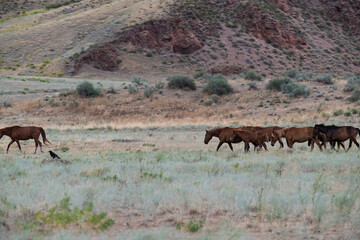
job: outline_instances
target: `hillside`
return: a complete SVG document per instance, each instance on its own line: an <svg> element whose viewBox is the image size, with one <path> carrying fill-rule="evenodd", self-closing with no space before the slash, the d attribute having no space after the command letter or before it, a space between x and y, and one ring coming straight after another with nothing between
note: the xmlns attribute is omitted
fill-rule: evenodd
<svg viewBox="0 0 360 240"><path fill-rule="evenodd" d="M280 75L287 69L296 69L307 72L330 73L337 75L360 72L360 2L351 0L337 1L314 0L316 1L299 0L243 1L194 0L168 1L153 0L97 1L84 0L82 1L40 1L31 4L27 1L16 4L11 1L3 1L0 24L1 60L0 72L6 74L63 76L63 74L96 77L101 76L166 75L172 73L192 73L201 69L214 73L220 73L228 75L237 74L251 69L268 76Z"/></svg>

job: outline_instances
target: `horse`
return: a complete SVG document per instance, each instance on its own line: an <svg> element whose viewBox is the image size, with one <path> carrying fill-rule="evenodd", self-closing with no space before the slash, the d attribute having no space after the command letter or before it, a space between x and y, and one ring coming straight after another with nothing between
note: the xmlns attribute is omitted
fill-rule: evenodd
<svg viewBox="0 0 360 240"><path fill-rule="evenodd" d="M349 139L350 140L349 145L347 151L351 148L352 144L353 141L357 147L360 148L360 146L356 139L357 134L359 134L360 136L360 129L350 126L336 126L334 125L326 126L323 124L316 124L313 130L313 135L315 135L319 133L324 133L334 149L335 143L336 142L341 142L345 141Z"/></svg>
<svg viewBox="0 0 360 240"><path fill-rule="evenodd" d="M8 127L0 129L0 139L1 139L3 135L9 136L11 138L11 142L8 145L6 153L8 153L9 149L10 146L15 142L16 142L20 151L22 152L19 140L25 140L34 139L35 143L35 150L34 154L36 154L38 146L40 146L41 153L42 151L42 144L39 140L40 133L43 139L43 143L46 145L51 142L47 140L45 132L42 127L31 126L27 126L23 127L19 126L10 126L12 127Z"/></svg>
<svg viewBox="0 0 360 240"><path fill-rule="evenodd" d="M291 128L286 128L273 131L271 138L271 145L274 146L276 142L277 141L281 142L281 138L285 138L288 146L290 148L292 148L294 143L296 142L300 142L300 143L308 141L309 147L311 144L311 151L312 151L314 147L314 143L316 143L320 149L321 151L322 149L319 140L320 137L323 143L322 144L326 149L326 140L327 142L325 135L318 136L321 134L318 134L314 135L313 132L314 127L304 127L300 128L294 127L289 127Z"/></svg>
<svg viewBox="0 0 360 240"><path fill-rule="evenodd" d="M223 143L227 143L232 151L233 151L232 143L238 143L242 141L242 139L236 136L233 136L235 130L239 129L240 128L235 128L225 127L223 128L218 128L207 130L205 135L204 142L207 145L212 138L212 137L216 137L219 138L220 141L216 150L217 152Z"/></svg>
<svg viewBox="0 0 360 240"><path fill-rule="evenodd" d="M261 146L264 147L265 150L268 151L265 143L267 139L267 134L263 131L249 131L237 129L238 130L234 130L234 132L233 137L236 138L236 137L241 139L245 144L244 151L246 152L250 150L249 142L251 142L254 146ZM254 149L255 152L256 147Z"/></svg>

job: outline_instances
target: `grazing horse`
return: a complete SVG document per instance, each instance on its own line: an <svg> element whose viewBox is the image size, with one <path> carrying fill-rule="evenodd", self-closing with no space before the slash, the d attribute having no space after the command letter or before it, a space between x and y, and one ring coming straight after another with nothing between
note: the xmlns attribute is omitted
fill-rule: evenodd
<svg viewBox="0 0 360 240"><path fill-rule="evenodd" d="M316 143L320 149L321 150L323 149L322 148L319 141L319 134L314 135L313 132L314 127L304 127L300 128L294 127L289 127L291 128L286 128L274 131L271 137L271 144L273 147L276 142L277 141L281 142L281 138L285 138L288 146L290 148L292 148L294 143L296 142L300 142L300 143L308 141L311 145L311 151L312 151L314 147L314 143ZM320 136L320 137L326 149L326 137L324 135Z"/></svg>
<svg viewBox="0 0 360 240"><path fill-rule="evenodd" d="M266 151L267 151L267 148L265 143L267 139L267 135L265 132L261 131L250 131L242 130L238 129L240 130L234 130L234 134L233 137L236 138L236 137L244 141L245 145L244 149L245 151L246 152L250 150L249 142L250 142L255 146L263 146Z"/></svg>
<svg viewBox="0 0 360 240"><path fill-rule="evenodd" d="M336 126L334 125L326 126L323 124L316 124L313 130L313 134L314 136L320 132L325 134L329 142L331 143L332 147L334 147L336 141L339 145L339 142L345 141L349 139L349 145L347 151L351 148L352 144L353 141L359 149L360 148L359 144L356 139L357 134L359 134L360 136L360 129L350 126Z"/></svg>
<svg viewBox="0 0 360 240"><path fill-rule="evenodd" d="M8 153L9 148L15 141L17 144L21 152L20 140L25 140L34 139L35 143L35 150L34 154L36 154L37 148L39 144L41 152L43 152L42 149L42 144L39 140L40 133L42 136L44 145L48 145L45 143L47 142L51 144L46 138L46 135L44 130L40 127L30 126L23 127L17 126L11 126L13 127L8 127L0 129L0 139L1 139L3 135L9 136L11 138L11 142L8 145L6 154L7 153Z"/></svg>
<svg viewBox="0 0 360 240"><path fill-rule="evenodd" d="M223 127L225 128L219 128L207 130L206 131L204 142L207 145L212 138L212 137L216 137L219 138L220 141L216 150L217 152L223 143L227 143L232 151L233 151L232 143L238 143L242 141L241 138L234 136L233 137L234 131L235 130L239 129L237 128Z"/></svg>

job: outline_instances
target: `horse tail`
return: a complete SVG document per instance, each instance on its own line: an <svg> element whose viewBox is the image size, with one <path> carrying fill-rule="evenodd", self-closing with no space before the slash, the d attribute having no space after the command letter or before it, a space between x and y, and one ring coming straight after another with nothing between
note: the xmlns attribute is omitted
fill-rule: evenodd
<svg viewBox="0 0 360 240"><path fill-rule="evenodd" d="M39 130L40 128L40 132L41 134L43 139L43 143L48 146L47 143L50 143L52 146L52 143L51 142L47 140L45 132L43 129L43 128L40 127Z"/></svg>
<svg viewBox="0 0 360 240"><path fill-rule="evenodd" d="M358 132L358 133L360 137L360 129L358 128L356 128Z"/></svg>

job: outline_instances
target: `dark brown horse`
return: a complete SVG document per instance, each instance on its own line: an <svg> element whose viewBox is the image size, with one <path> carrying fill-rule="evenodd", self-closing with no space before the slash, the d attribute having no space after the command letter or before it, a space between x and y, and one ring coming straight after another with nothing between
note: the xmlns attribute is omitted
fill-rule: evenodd
<svg viewBox="0 0 360 240"><path fill-rule="evenodd" d="M267 148L265 143L267 139L267 134L263 131L255 131L243 130L237 129L239 130L234 130L234 134L233 136L239 140L241 139L245 143L245 147L244 148L245 152L249 151L250 149L249 143L251 142L254 146L262 146L267 152Z"/></svg>
<svg viewBox="0 0 360 240"><path fill-rule="evenodd" d="M289 127L291 128L286 128L274 131L271 138L271 144L273 147L276 142L277 141L281 142L281 138L285 138L288 146L290 148L292 148L294 143L297 142L301 143L309 141L308 142L311 146L311 151L312 151L314 147L314 143L316 143L320 149L321 150L322 150L322 146L320 144L319 139L320 137L322 141L325 148L326 148L326 139L325 135L318 136L320 135L318 134L314 135L313 132L314 127L304 127L300 128L294 127Z"/></svg>
<svg viewBox="0 0 360 240"><path fill-rule="evenodd" d="M21 152L20 140L25 140L34 139L35 143L35 150L34 154L36 154L37 148L39 144L41 152L43 152L42 149L42 144L39 140L40 133L42 136L44 145L48 145L45 143L47 142L51 144L46 138L46 135L44 130L40 127L30 126L23 127L17 126L11 126L13 127L8 127L0 129L0 139L1 139L3 135L9 136L11 138L11 142L8 145L6 154L7 153L8 153L9 148L15 141L17 144Z"/></svg>
<svg viewBox="0 0 360 240"><path fill-rule="evenodd" d="M319 133L323 133L327 136L326 137L333 147L335 146L335 142L339 143L345 141L349 139L349 145L347 151L351 148L352 144L353 141L359 149L360 148L359 144L356 139L357 134L359 134L360 136L360 129L350 126L336 126L334 125L326 126L323 124L316 124L313 130L313 135L315 135ZM338 147L339 149L339 144Z"/></svg>
<svg viewBox="0 0 360 240"><path fill-rule="evenodd" d="M204 142L207 145L212 138L212 137L216 137L219 138L220 141L216 150L217 152L223 143L227 143L232 151L233 151L232 143L238 143L242 141L242 139L238 137L234 136L234 131L240 128L235 128L225 127L223 128L218 128L207 130L205 135Z"/></svg>

